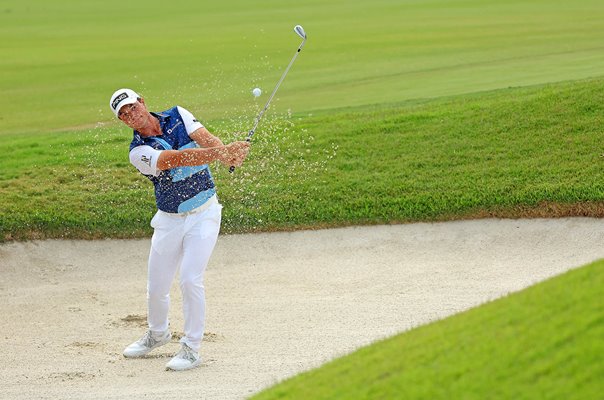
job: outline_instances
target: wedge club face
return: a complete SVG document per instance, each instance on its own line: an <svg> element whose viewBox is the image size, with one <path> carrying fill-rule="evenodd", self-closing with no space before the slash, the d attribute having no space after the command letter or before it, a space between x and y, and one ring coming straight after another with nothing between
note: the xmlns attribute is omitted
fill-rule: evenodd
<svg viewBox="0 0 604 400"><path fill-rule="evenodd" d="M300 25L296 25L294 28L295 33L303 39L306 40L307 38L306 34L302 26Z"/></svg>

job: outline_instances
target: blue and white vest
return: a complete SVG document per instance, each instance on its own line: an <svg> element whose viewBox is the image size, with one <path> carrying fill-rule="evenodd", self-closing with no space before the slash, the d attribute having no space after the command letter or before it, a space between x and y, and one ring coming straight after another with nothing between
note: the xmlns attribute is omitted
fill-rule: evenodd
<svg viewBox="0 0 604 400"><path fill-rule="evenodd" d="M201 206L216 193L215 186L208 164L199 166L181 167L161 171L158 176L144 175L154 183L157 208L167 213L181 213L190 211ZM147 145L159 150L175 150L199 147L189 136L176 106L161 113L150 113L159 119L162 136L146 137L141 136L139 132L134 131L133 139L130 145L130 150L141 145Z"/></svg>

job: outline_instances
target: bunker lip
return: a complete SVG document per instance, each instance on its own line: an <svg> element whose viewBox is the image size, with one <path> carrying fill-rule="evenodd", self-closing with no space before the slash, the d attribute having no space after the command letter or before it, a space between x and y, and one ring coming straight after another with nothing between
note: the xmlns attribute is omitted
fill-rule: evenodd
<svg viewBox="0 0 604 400"><path fill-rule="evenodd" d="M5 321L0 348L5 397L16 399L51 397L70 399L89 398L131 399L154 395L161 398L197 399L200 392L212 399L240 399L288 377L396 333L454 314L603 257L604 221L590 218L558 219L506 220L491 219L454 222L343 228L324 230L221 236L204 279L208 301L206 331L201 352L204 362L198 370L167 375L163 366L178 349L177 336L183 331L180 293L176 284L172 289L171 329L175 332L174 342L156 350L143 359L129 360L120 356L124 347L144 333L146 316L146 262L150 240L55 241L51 240L0 244L0 309Z"/></svg>

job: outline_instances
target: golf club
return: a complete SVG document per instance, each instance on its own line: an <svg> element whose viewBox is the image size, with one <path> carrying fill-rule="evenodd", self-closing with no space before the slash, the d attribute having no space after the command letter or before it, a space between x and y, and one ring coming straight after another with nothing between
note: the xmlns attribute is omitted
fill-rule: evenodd
<svg viewBox="0 0 604 400"><path fill-rule="evenodd" d="M303 39L303 40L281 77L271 94L266 104L256 118L253 128L249 131L247 136L246 141L251 142L251 139L254 134L259 122L267 109L268 109L269 105L280 85L284 79L287 73L297 57L305 43L307 36L302 26L297 24L294 28L294 32ZM231 166L228 171L232 173L235 169L235 166Z"/></svg>

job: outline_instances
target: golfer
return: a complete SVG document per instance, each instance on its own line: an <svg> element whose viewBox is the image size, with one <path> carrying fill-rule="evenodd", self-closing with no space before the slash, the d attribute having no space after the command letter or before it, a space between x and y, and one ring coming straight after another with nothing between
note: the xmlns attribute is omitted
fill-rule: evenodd
<svg viewBox="0 0 604 400"><path fill-rule="evenodd" d="M213 135L186 109L176 106L160 113L149 112L143 98L130 89L119 89L111 96L110 106L115 115L134 131L129 154L130 162L154 184L157 212L150 222L154 230L148 262L147 298L148 302L148 330L141 339L127 346L123 353L125 357L141 357L158 347L170 342L171 338L168 317L170 302L170 287L178 269L183 302L184 324L184 336L180 339L181 349L165 366L171 370L186 370L202 364L199 353L204 331L205 310L204 273L218 237L221 220L221 206L217 198L215 186L208 164L216 160L227 166L240 166L249 152L249 142L239 141L224 145L220 139Z"/></svg>

